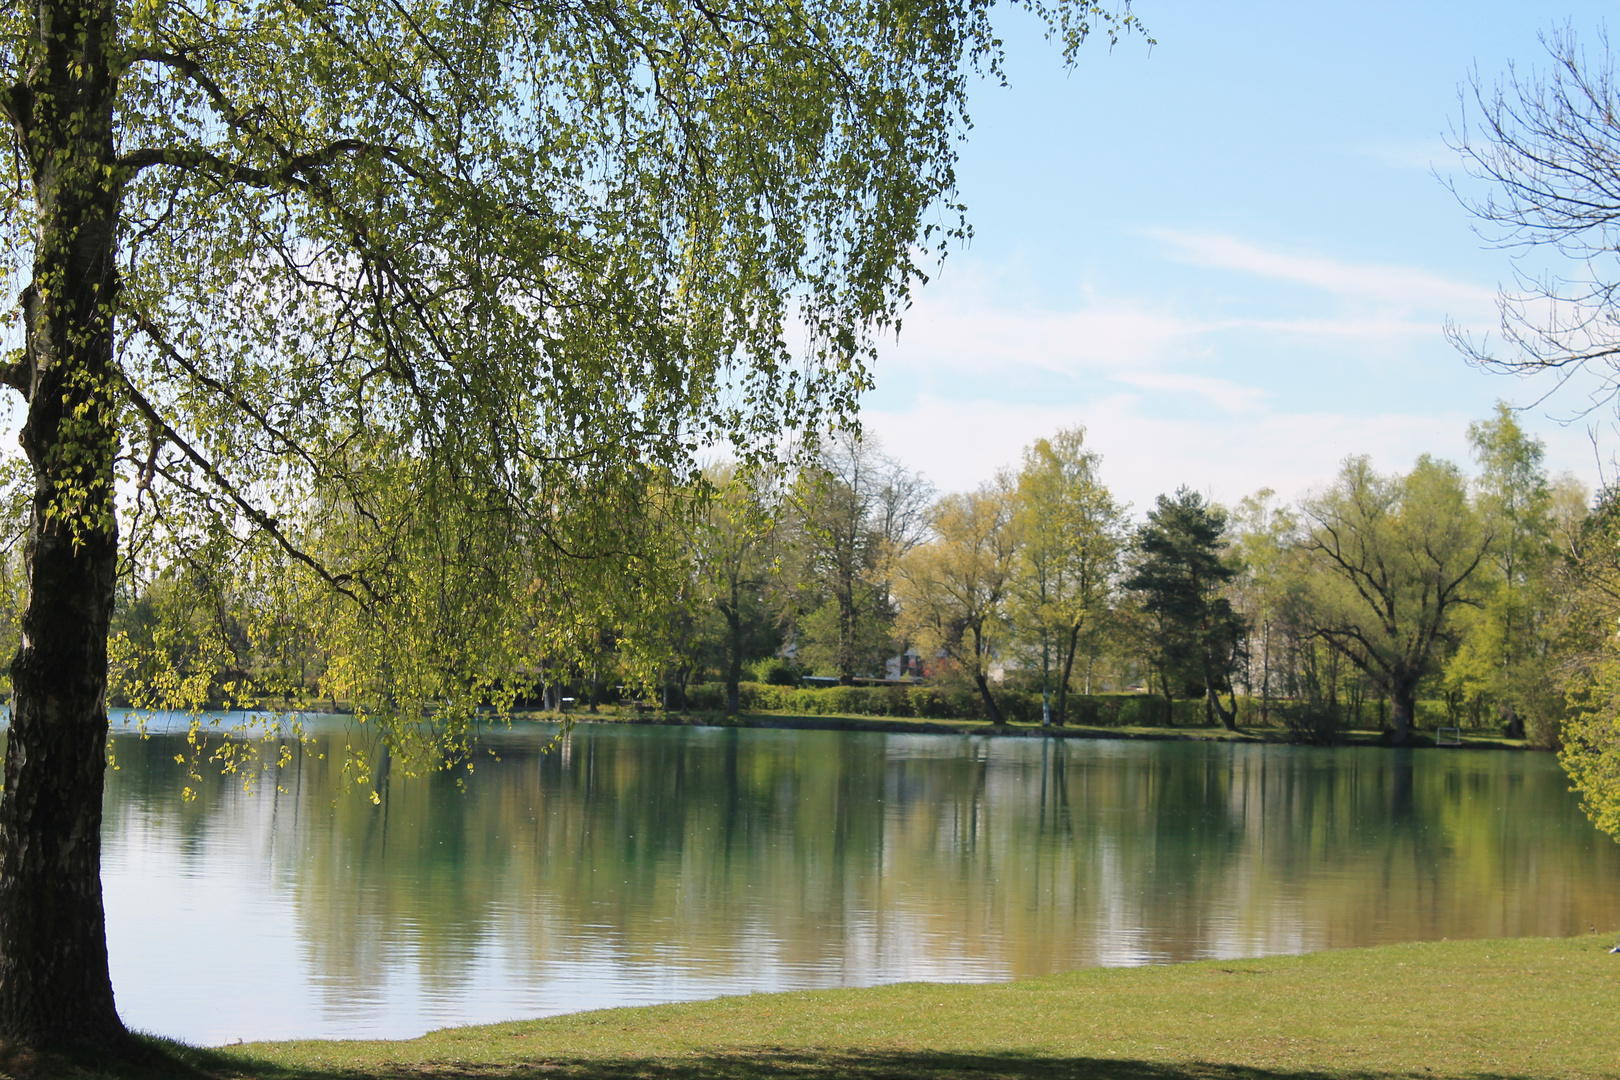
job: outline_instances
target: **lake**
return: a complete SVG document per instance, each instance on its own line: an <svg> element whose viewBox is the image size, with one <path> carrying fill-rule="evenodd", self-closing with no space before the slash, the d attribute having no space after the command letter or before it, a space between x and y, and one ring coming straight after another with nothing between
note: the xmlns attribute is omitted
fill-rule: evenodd
<svg viewBox="0 0 1620 1080"><path fill-rule="evenodd" d="M1001 980L1091 965L1134 965L1447 938L1608 933L1620 928L1620 847L1585 822L1552 755L1493 751L1338 749L1220 744L579 725L547 754L554 728L525 725L487 738L463 778L389 776L377 805L341 790L327 747L345 735L329 725L251 795L234 779L208 774L187 803L179 735L114 736L117 771L108 771L103 875L113 978L120 1012L132 1027L202 1043L293 1037L401 1037L448 1025L749 992L915 980Z"/></svg>

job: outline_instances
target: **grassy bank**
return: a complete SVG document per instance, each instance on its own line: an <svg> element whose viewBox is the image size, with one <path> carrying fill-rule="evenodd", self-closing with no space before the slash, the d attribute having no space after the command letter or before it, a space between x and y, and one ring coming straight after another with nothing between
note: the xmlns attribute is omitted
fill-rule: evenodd
<svg viewBox="0 0 1620 1080"><path fill-rule="evenodd" d="M600 1011L536 1021L447 1030L404 1042L298 1042L249 1045L218 1051L179 1051L183 1059L209 1076L323 1080L345 1077L436 1078L469 1077L696 1080L831 1080L992 1080L1002 1078L1114 1080L1316 1080L1322 1078L1620 1077L1620 956L1608 955L1609 938L1580 938L1415 944L1243 961L1214 961L1152 968L1096 969L990 986L908 984L877 988L731 997L702 1003Z"/></svg>
<svg viewBox="0 0 1620 1080"><path fill-rule="evenodd" d="M1241 727L1231 733L1218 726L1171 727L1153 726L1084 726L1045 727L1030 723L1009 723L998 727L982 720L954 720L870 717L857 715L804 715L746 712L731 717L719 712L640 712L624 707L603 706L597 714L578 712L571 714L574 720L582 722L804 729L809 730L843 730L927 734L954 734L1002 737L1046 737L1080 739L1117 739L1289 743L1289 733L1278 727ZM1467 731L1462 738L1463 748L1529 749L1524 740L1509 739L1483 732ZM1377 730L1345 731L1339 745L1384 745L1385 735ZM1414 747L1435 747L1434 731L1412 731L1408 745ZM554 722L556 714L528 712L519 716L537 721Z"/></svg>

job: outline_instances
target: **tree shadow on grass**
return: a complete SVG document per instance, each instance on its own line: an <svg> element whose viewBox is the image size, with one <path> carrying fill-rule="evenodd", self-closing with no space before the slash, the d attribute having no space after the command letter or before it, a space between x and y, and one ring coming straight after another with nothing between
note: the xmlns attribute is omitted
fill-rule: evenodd
<svg viewBox="0 0 1620 1080"><path fill-rule="evenodd" d="M1278 1070L1206 1062L1170 1063L1002 1052L952 1053L930 1051L786 1050L770 1049L648 1058L536 1058L494 1065L445 1061L426 1063L383 1063L363 1068L291 1068L227 1052L173 1047L178 1076L214 1080L540 1080L988 1080L1402 1080L1411 1074L1353 1070L1336 1071ZM1466 1080L1525 1080L1529 1078L1469 1073ZM1425 1071L1422 1080L1463 1080Z"/></svg>

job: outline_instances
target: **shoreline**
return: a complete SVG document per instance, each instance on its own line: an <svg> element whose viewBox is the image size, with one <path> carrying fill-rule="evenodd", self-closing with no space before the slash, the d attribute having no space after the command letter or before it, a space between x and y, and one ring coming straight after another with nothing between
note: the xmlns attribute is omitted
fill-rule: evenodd
<svg viewBox="0 0 1620 1080"><path fill-rule="evenodd" d="M1044 738L1074 740L1174 741L1311 746L1292 741L1281 728L1243 728L1231 732L1217 726L1190 728L1114 728L1067 725L1063 727L1013 723L998 726L985 721L966 721L763 713L744 713L733 716L692 712L662 713L597 712L515 713L513 718L554 724L564 719L577 723L649 726L848 731L1014 738ZM1465 733L1459 746L1438 746L1433 731L1413 731L1404 747L1392 746L1381 731L1360 730L1347 732L1342 740L1325 747L1370 746L1392 749L1481 749L1535 752L1539 749L1517 740L1477 733Z"/></svg>
<svg viewBox="0 0 1620 1080"><path fill-rule="evenodd" d="M510 711L512 723L581 724L795 730L818 730L997 738L1043 738L1067 740L1218 742L1263 745L1405 749L1451 749L1553 752L1526 742L1476 731L1465 731L1458 744L1437 744L1434 729L1413 730L1405 746L1394 746L1383 731L1364 729L1347 731L1339 741L1327 744L1296 742L1280 727L1241 727L1232 732L1218 726L1176 727L1110 727L1075 725L1053 726L1014 722L998 726L982 720L914 719L843 714L743 713L728 716L717 712L684 711L669 713L656 710L633 711L619 705L603 705L597 713L582 710L556 711L521 708ZM353 716L347 702L266 702L263 709L316 717ZM141 713L126 706L114 706L109 712ZM185 714L156 711L146 715L169 717Z"/></svg>

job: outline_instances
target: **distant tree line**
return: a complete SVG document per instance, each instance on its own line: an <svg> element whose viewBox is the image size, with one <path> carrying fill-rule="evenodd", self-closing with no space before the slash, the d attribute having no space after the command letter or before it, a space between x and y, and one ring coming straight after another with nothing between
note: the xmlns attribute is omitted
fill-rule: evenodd
<svg viewBox="0 0 1620 1080"><path fill-rule="evenodd" d="M194 546L183 560L123 577L115 619L113 695L122 703L183 708L267 700L365 702L368 685L400 683L402 669L418 669L425 696L446 679L499 705L590 708L621 698L681 709L692 699L738 712L750 683L918 681L977 700L979 716L1006 723L1010 693L1039 694L1042 722L1074 723L1073 695L1135 691L1162 697L1164 718L1188 715L1176 702L1200 701L1203 722L1285 724L1307 741L1333 741L1348 725L1382 727L1398 743L1419 720L1495 730L1557 747L1567 720L1620 685L1601 663L1620 605L1620 525L1613 492L1590 500L1574 479L1548 477L1541 442L1525 434L1506 405L1468 429L1476 473L1425 455L1405 474L1379 473L1364 456L1347 459L1332 482L1290 506L1265 489L1226 508L1185 487L1162 496L1136 522L1103 483L1100 458L1077 426L1031 444L1019 463L974 491L941 495L871 438L836 436L792 474L714 465L696 488L649 484L639 512L661 514L659 571L637 575L634 560L617 563L609 601L581 609L565 590L509 597L533 633L506 637L482 671L446 671L434 661L435 636L487 632L455 621L456 596L442 596L422 635L389 648L350 648L365 626L330 589L314 589L271 553L243 560L226 539ZM310 545L352 543L340 508L318 508L308 525ZM11 629L19 602L15 554L0 569L0 595ZM385 680L355 661L355 652L391 666Z"/></svg>
<svg viewBox="0 0 1620 1080"><path fill-rule="evenodd" d="M1393 741L1404 742L1422 710L1431 722L1502 732L1556 747L1585 655L1600 643L1606 618L1592 558L1610 495L1593 506L1575 479L1547 475L1544 450L1503 406L1468 430L1476 472L1424 455L1407 474L1382 474L1363 456L1348 458L1332 482L1290 506L1265 489L1225 509L1186 487L1163 496L1135 523L1101 480L1101 462L1078 427L1033 443L1020 464L974 491L932 498L926 482L865 439L840 439L791 484L764 485L721 469L708 524L699 530L688 658L676 681L718 678L733 709L746 673L787 680L798 672L854 681L912 674L917 661L931 681L972 688L992 722L1005 719L996 695L1010 689L1041 693L1045 721L1066 724L1070 694L1137 689L1174 700L1202 700L1206 721L1235 728L1241 705L1262 724L1287 723L1304 739L1330 741L1349 725L1384 727ZM750 515L760 525L750 533L735 527Z"/></svg>

